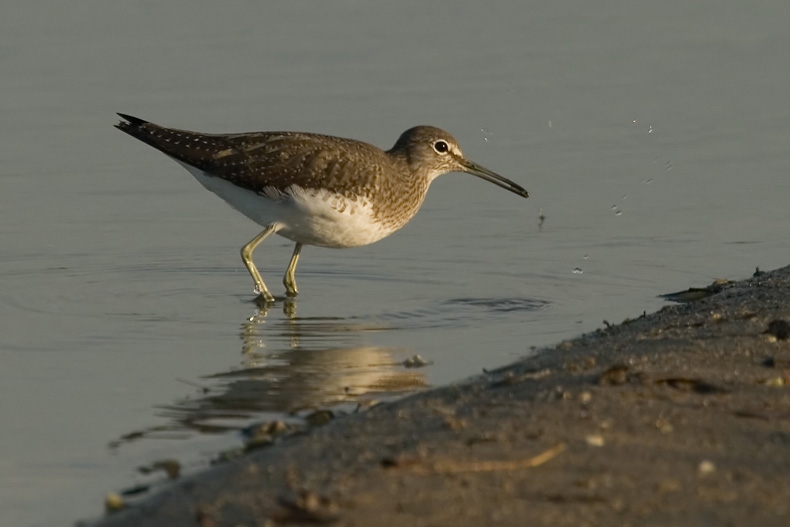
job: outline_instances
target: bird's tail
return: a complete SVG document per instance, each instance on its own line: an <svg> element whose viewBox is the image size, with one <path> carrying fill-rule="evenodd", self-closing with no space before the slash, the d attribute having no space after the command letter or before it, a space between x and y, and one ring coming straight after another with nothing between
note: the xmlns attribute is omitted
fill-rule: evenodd
<svg viewBox="0 0 790 527"><path fill-rule="evenodd" d="M220 148L227 148L225 139L221 136L200 133L164 127L127 114L117 113L123 120L115 125L116 128L178 160L199 168L206 166L213 161L213 156Z"/></svg>

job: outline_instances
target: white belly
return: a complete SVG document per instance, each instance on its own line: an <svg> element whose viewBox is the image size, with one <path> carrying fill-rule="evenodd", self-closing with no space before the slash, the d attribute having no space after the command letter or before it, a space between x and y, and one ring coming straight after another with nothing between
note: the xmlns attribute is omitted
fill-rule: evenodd
<svg viewBox="0 0 790 527"><path fill-rule="evenodd" d="M277 199L271 199L234 185L220 178L211 176L200 170L179 161L206 189L216 194L240 212L262 226L277 225L277 234L293 241L309 245L340 248L366 245L382 239L395 231L383 227L374 217L370 203L362 199L352 201L341 195L321 190L314 191L291 186L288 195L282 195Z"/></svg>

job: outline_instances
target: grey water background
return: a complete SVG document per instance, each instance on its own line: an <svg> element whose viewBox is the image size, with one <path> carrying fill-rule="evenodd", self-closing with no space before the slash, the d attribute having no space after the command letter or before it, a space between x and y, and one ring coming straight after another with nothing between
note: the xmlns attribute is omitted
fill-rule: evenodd
<svg viewBox="0 0 790 527"><path fill-rule="evenodd" d="M0 421L0 525L49 525L99 515L104 493L154 480L135 469L159 459L176 458L190 471L204 466L218 451L240 444L237 428L258 420L297 419L316 407L345 410L429 386L450 383L526 356L534 349L664 305L656 295L788 264L787 206L790 146L790 4L784 1L565 1L543 2L251 3L239 2L5 2L0 19ZM238 250L259 228L203 189L188 173L161 154L112 129L118 110L171 126L204 131L304 130L358 138L388 149L403 130L418 123L440 126L456 135L469 158L523 184L533 195L526 201L468 175L452 174L437 179L420 214L400 232L372 246L340 251L306 247L297 273L301 293L292 312L279 305L262 314L250 301L252 284L238 257ZM292 246L280 238L265 242L256 253L257 265L277 295ZM409 370L400 363L418 353L433 365Z"/></svg>

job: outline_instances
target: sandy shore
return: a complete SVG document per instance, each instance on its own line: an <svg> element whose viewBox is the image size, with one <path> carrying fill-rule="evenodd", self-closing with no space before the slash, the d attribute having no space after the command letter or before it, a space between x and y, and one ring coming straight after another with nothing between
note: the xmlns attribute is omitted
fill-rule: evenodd
<svg viewBox="0 0 790 527"><path fill-rule="evenodd" d="M786 321L790 319L790 266L742 281L718 286L718 293L687 304L671 305L653 314L639 317L560 344L531 358L454 386L437 389L339 419L255 451L235 461L175 483L140 504L101 519L97 526L197 526L206 527L317 524L368 526L593 525L694 525L790 525L790 343Z"/></svg>

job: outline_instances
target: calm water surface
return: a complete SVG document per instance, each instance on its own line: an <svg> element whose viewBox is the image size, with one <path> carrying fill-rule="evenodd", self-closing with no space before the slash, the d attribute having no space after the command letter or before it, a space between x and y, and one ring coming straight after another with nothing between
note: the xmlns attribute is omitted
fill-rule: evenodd
<svg viewBox="0 0 790 527"><path fill-rule="evenodd" d="M473 2L401 2L385 8L351 3L283 3L271 8L243 4L83 2L64 8L53 2L10 2L0 18L0 127L2 131L0 191L0 423L0 525L46 525L98 515L106 492L153 480L135 469L164 457L178 459L188 471L204 466L218 451L240 445L238 428L267 419L297 420L317 407L343 410L454 381L526 356L534 349L661 306L658 294L788 264L787 205L790 129L789 3L765 0L748 3L695 1L611 2L500 3L488 8ZM468 157L523 184L533 195L526 201L467 175L445 175L435 182L421 213L404 230L372 246L341 251L306 247L299 266L299 301L262 312L251 301L251 282L237 253L259 228L211 195L168 158L112 129L118 110L167 125L204 131L305 130L354 137L388 148L403 130L418 123L438 125L456 134ZM255 253L259 268L277 294L292 246L279 239L265 242ZM401 363L417 353L433 364L418 370Z"/></svg>

